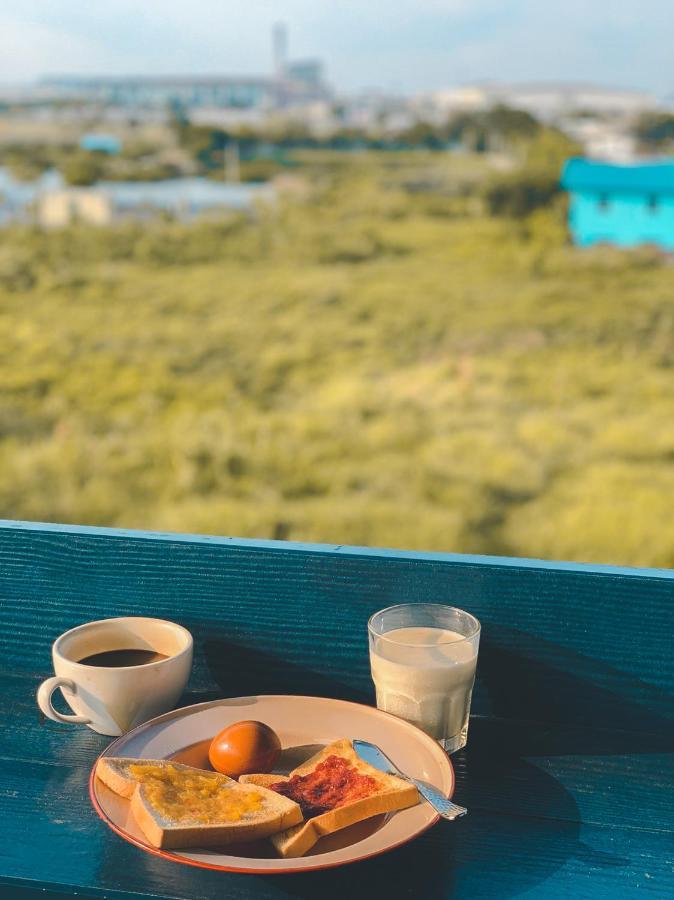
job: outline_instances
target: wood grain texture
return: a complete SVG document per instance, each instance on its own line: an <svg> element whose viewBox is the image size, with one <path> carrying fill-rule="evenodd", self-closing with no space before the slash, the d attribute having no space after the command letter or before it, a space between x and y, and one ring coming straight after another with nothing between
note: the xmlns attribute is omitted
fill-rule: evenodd
<svg viewBox="0 0 674 900"><path fill-rule="evenodd" d="M122 532L103 529L0 523L0 716L8 726L0 730L0 896L62 894L117 898L181 898L378 897L385 883L387 897L665 897L674 894L672 769L674 743L672 633L674 594L673 573L471 557ZM195 669L183 703L254 693L310 693L372 702L365 625L369 613L391 603L432 599L465 607L482 619L483 633L469 749L455 756L458 801L470 806L471 816L454 824L443 823L410 845L384 857L326 873L264 877L204 872L151 857L117 839L92 813L86 789L89 768L107 740L85 728L40 724L33 696L40 679L51 672L51 640L67 628L90 619L129 613L163 616L184 623L195 634Z"/></svg>
<svg viewBox="0 0 674 900"><path fill-rule="evenodd" d="M650 716L670 716L674 669L670 637L674 596L674 581L668 573L639 575L528 565L521 567L471 558L373 553L288 547L163 537L98 534L93 530L42 531L8 526L0 528L0 626L3 630L3 665L11 671L42 673L50 669L50 641L65 629L89 619L122 614L147 613L174 619L191 628L197 640L193 690L224 690L227 695L254 692L304 692L311 683L315 693L362 700L371 697L365 624L372 611L391 603L433 599L460 604L482 619L483 633L474 710L480 714L573 724L614 725L616 706L630 705L630 730L648 729Z"/></svg>
<svg viewBox="0 0 674 900"><path fill-rule="evenodd" d="M16 763L3 766L3 815L0 821L1 864L5 883L50 884L92 895L186 898L234 898L324 897L357 900L382 896L383 884L388 898L513 897L528 891L530 896L551 897L666 897L674 889L671 834L494 814L475 810L459 826L442 822L415 841L391 854L332 871L289 876L253 876L210 872L182 866L150 856L114 836L92 813L86 793L86 773L84 768Z"/></svg>
<svg viewBox="0 0 674 900"><path fill-rule="evenodd" d="M457 778L457 801L473 810L505 814L516 806L521 814L531 817L573 822L592 822L616 827L641 828L674 832L674 806L671 801L672 753L674 749L674 733L632 735L628 732L556 726L473 717L468 749L452 757ZM40 722L35 705L33 678L14 677L6 679L0 699L0 721L12 721L12 727L0 730L0 761L11 760L41 765L46 760L55 765L88 767L110 740L87 729ZM639 808L639 823L632 822L635 808Z"/></svg>

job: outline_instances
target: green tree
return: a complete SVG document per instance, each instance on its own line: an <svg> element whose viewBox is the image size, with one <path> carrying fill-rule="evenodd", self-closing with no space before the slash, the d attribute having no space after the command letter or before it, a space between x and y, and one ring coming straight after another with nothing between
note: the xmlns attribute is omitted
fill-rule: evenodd
<svg viewBox="0 0 674 900"><path fill-rule="evenodd" d="M560 190L558 176L542 172L524 170L510 174L494 177L487 185L484 191L484 198L490 215L521 218L542 207L548 206L553 198Z"/></svg>
<svg viewBox="0 0 674 900"><path fill-rule="evenodd" d="M400 142L405 146L433 150L443 149L447 144L448 140L445 128L439 128L427 122L419 121L399 135Z"/></svg>
<svg viewBox="0 0 674 900"><path fill-rule="evenodd" d="M546 127L539 130L530 142L526 144L524 150L524 165L530 169L535 169L559 176L564 163L573 156L581 154L582 150L578 144L557 129Z"/></svg>
<svg viewBox="0 0 674 900"><path fill-rule="evenodd" d="M495 134L505 139L520 138L531 138L538 134L542 127L538 120L526 111L502 105L498 105L484 113L482 118L485 130L490 134Z"/></svg>
<svg viewBox="0 0 674 900"><path fill-rule="evenodd" d="M530 141L538 135L542 127L538 121L528 112L499 105L485 111L466 113L458 113L450 118L444 130L446 139L454 143L461 143L468 149L481 152L491 149L506 150L519 143Z"/></svg>
<svg viewBox="0 0 674 900"><path fill-rule="evenodd" d="M101 179L105 170L105 162L100 154L83 151L79 151L67 157L61 168L63 176L67 183L74 186L88 186Z"/></svg>
<svg viewBox="0 0 674 900"><path fill-rule="evenodd" d="M642 145L651 150L666 150L674 147L674 115L666 113L646 113L641 116L634 129L635 136Z"/></svg>
<svg viewBox="0 0 674 900"><path fill-rule="evenodd" d="M539 128L532 139L525 144L522 164L513 172L501 175L494 175L485 185L483 195L487 208L491 215L523 218L538 209L549 206L561 189L559 182L561 170L565 161L578 153L579 148L561 132L551 128Z"/></svg>

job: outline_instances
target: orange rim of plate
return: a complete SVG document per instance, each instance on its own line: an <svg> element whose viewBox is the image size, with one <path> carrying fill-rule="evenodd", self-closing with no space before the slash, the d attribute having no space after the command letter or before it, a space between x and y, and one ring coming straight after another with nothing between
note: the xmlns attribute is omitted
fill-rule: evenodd
<svg viewBox="0 0 674 900"><path fill-rule="evenodd" d="M376 857L409 843L429 829L439 821L440 816L436 815L426 824L401 840L386 847L345 860L312 865L300 868L254 868L243 866L227 866L200 861L154 847L133 837L113 822L101 807L95 792L95 774L98 761L123 739L149 726L154 720L141 724L115 739L99 754L92 767L89 779L89 793L92 804L100 819L104 821L110 829L130 844L161 858L181 864L209 870L261 875L294 874L338 867ZM450 787L446 796L451 799L455 790L456 778L451 758L447 755L450 777ZM338 702L373 710L377 708L351 701L337 700ZM220 701L208 701L183 708L190 711L201 706L209 706ZM287 695L304 699L317 699L317 698L300 695ZM382 715L397 718L391 714L380 710L375 710ZM423 735L429 737L421 729L411 726ZM332 701L337 698L318 698ZM223 698L223 700L232 700L240 698Z"/></svg>

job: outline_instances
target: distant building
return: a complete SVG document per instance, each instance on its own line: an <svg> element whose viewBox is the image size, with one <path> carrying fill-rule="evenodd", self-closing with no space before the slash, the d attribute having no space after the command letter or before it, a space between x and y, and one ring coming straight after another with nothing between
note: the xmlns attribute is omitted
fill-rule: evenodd
<svg viewBox="0 0 674 900"><path fill-rule="evenodd" d="M637 90L605 87L590 84L576 83L535 82L515 84L488 84L481 86L489 106L500 104L527 111L542 121L555 122L561 117L578 113L613 116L632 116L657 107L657 99L651 94Z"/></svg>
<svg viewBox="0 0 674 900"><path fill-rule="evenodd" d="M57 191L63 187L63 179L57 171L51 170L45 172L34 181L26 182L15 179L8 169L0 167L0 227L16 222L29 223L35 221L35 211L41 196L48 192Z"/></svg>
<svg viewBox="0 0 674 900"><path fill-rule="evenodd" d="M262 127L269 117L269 112L263 109L255 107L240 108L203 106L189 111L189 120L194 125L202 125L226 130L230 129L249 128L256 129Z"/></svg>
<svg viewBox="0 0 674 900"><path fill-rule="evenodd" d="M83 135L80 141L80 148L87 151L104 153L110 155L116 155L120 153L122 149L122 142L118 137L108 134L92 133L88 133Z"/></svg>
<svg viewBox="0 0 674 900"><path fill-rule="evenodd" d="M408 98L379 91L368 90L353 96L340 98L334 113L335 126L339 127L386 133L411 127L418 119L418 113Z"/></svg>
<svg viewBox="0 0 674 900"><path fill-rule="evenodd" d="M49 228L65 226L75 221L80 221L95 225L107 225L112 221L113 215L112 205L107 194L99 190L91 188L68 188L57 191L45 193L38 199L37 208L37 219L40 225Z"/></svg>
<svg viewBox="0 0 674 900"><path fill-rule="evenodd" d="M54 76L45 79L44 83L66 98L136 110L151 108L179 107L187 109L205 107L221 107L244 108L272 106L275 96L275 81L265 77L188 76Z"/></svg>
<svg viewBox="0 0 674 900"><path fill-rule="evenodd" d="M202 215L228 211L250 212L260 203L272 203L275 198L274 188L266 184L227 184L197 177L154 182L101 182L91 187L74 187L45 192L37 198L37 221L45 227L61 227L78 220L93 225L106 225L126 219L150 219L161 213L183 220L190 220Z"/></svg>
<svg viewBox="0 0 674 900"><path fill-rule="evenodd" d="M449 117L461 113L475 113L489 108L491 101L484 89L478 86L465 86L461 87L446 88L419 95L411 99L410 105L419 118L432 124L441 125L445 123Z"/></svg>
<svg viewBox="0 0 674 900"><path fill-rule="evenodd" d="M630 89L610 88L588 84L568 82L499 83L486 82L440 90L419 96L413 100L414 105L424 113L424 117L430 121L441 121L450 115L462 112L478 112L501 105L524 110L543 122L556 123L562 118L581 114L613 117L633 116L658 106L657 98L645 92Z"/></svg>
<svg viewBox="0 0 674 900"><path fill-rule="evenodd" d="M199 109L272 110L296 103L327 99L332 94L325 81L322 63L317 60L287 61L287 35L285 27L279 24L273 28L273 74L268 76L183 75L171 76L51 76L42 80L41 88L50 90L56 96L125 109L129 113L140 111L174 108L190 111Z"/></svg>
<svg viewBox="0 0 674 900"><path fill-rule="evenodd" d="M674 160L627 165L613 165L580 158L568 160L563 170L561 184L570 193L569 224L575 245L586 246L605 243L621 247L651 245L674 252Z"/></svg>
<svg viewBox="0 0 674 900"><path fill-rule="evenodd" d="M625 124L606 121L599 117L580 116L560 120L557 127L582 146L585 156L594 159L617 163L631 163L637 158L637 141L631 129Z"/></svg>

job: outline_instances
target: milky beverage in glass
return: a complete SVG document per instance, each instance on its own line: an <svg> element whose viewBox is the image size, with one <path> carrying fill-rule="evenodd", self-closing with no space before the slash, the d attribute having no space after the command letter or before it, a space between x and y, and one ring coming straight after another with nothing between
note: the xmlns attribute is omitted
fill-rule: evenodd
<svg viewBox="0 0 674 900"><path fill-rule="evenodd" d="M435 604L405 604L376 613L370 621L370 656L372 676L375 684L378 708L410 721L439 741L449 753L466 745L469 712L476 667L480 628L479 622L469 614L453 608Z"/></svg>

